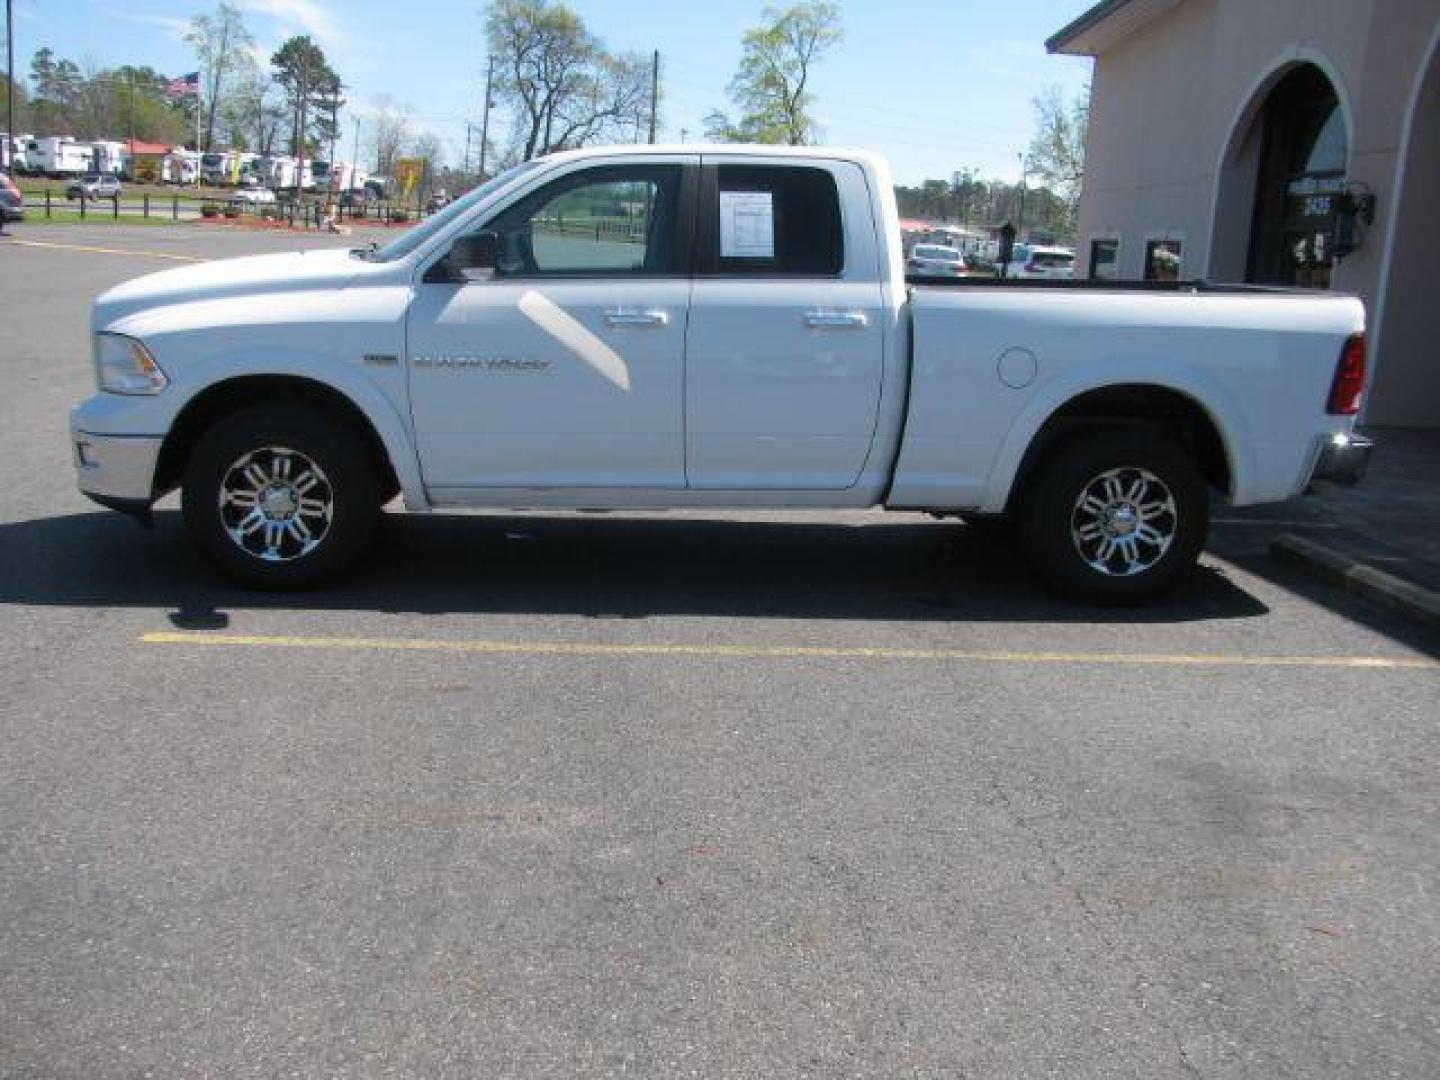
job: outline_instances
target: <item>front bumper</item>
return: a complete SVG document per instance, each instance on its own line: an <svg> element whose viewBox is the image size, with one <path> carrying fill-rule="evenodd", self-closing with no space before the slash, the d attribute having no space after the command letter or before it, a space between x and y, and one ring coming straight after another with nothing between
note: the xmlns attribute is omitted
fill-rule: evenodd
<svg viewBox="0 0 1440 1080"><path fill-rule="evenodd" d="M1321 446L1310 481L1323 480L1347 486L1355 485L1366 472L1374 444L1369 438L1353 433L1338 433L1326 437Z"/></svg>
<svg viewBox="0 0 1440 1080"><path fill-rule="evenodd" d="M141 505L148 507L154 498L154 480L163 438L144 436L110 436L98 435L71 428L71 442L79 489L85 494L107 506L126 508Z"/></svg>

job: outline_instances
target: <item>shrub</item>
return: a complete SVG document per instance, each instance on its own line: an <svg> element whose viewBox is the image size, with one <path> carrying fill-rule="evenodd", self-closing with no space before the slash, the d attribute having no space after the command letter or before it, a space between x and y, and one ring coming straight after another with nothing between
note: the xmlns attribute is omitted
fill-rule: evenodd
<svg viewBox="0 0 1440 1080"><path fill-rule="evenodd" d="M238 203L229 203L223 209L223 216L228 219L237 219L241 216L242 208Z"/></svg>
<svg viewBox="0 0 1440 1080"><path fill-rule="evenodd" d="M212 219L220 215L220 207L214 203L208 202L201 205L200 211L203 218Z"/></svg>

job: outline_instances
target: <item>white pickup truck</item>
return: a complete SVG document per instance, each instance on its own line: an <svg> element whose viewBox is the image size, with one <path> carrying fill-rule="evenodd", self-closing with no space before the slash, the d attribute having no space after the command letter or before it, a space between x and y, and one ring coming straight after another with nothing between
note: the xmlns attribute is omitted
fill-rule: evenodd
<svg viewBox="0 0 1440 1080"><path fill-rule="evenodd" d="M92 325L99 392L72 411L72 443L82 492L147 519L153 501L178 486L191 538L223 572L259 588L309 585L348 569L367 547L384 505L399 492L409 508L867 508L1009 518L1037 572L1069 596L1100 602L1140 601L1168 588L1193 566L1207 531L1209 490L1237 505L1292 498L1315 478L1354 479L1365 463L1369 442L1351 434L1365 378L1364 309L1354 298L1239 288L906 280L891 178L883 161L863 152L683 146L596 149L558 154L508 170L383 247L257 256L165 271L125 283L96 299Z"/></svg>

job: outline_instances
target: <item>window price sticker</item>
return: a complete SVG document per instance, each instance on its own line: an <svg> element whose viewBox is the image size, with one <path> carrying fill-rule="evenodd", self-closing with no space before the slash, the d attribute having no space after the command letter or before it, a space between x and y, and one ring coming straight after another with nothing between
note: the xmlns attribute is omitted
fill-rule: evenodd
<svg viewBox="0 0 1440 1080"><path fill-rule="evenodd" d="M769 192L723 192L719 193L721 221L721 257L726 258L773 258L775 253L773 195Z"/></svg>

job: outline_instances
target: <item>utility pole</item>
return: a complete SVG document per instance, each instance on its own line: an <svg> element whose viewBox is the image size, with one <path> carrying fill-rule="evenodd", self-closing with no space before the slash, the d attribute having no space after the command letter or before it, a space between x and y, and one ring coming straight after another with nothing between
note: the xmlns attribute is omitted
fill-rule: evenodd
<svg viewBox="0 0 1440 1080"><path fill-rule="evenodd" d="M652 54L652 82L649 121L649 144L653 145L656 141L656 132L658 101L659 52L655 49Z"/></svg>
<svg viewBox="0 0 1440 1080"><path fill-rule="evenodd" d="M492 89L495 59L492 53L488 61L480 141L478 179L482 184L486 179L486 158L488 146L488 135L492 96Z"/></svg>
<svg viewBox="0 0 1440 1080"><path fill-rule="evenodd" d="M6 138L3 150L3 162L7 175L11 170L15 135L14 112L15 82L13 78L14 62L13 0L6 0L7 63L6 67L7 87L7 105Z"/></svg>

